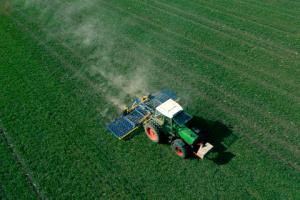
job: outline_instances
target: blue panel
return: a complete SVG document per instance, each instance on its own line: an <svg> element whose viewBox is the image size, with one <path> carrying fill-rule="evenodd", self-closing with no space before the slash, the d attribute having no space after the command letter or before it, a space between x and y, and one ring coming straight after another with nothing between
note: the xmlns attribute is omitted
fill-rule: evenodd
<svg viewBox="0 0 300 200"><path fill-rule="evenodd" d="M126 116L130 121L137 125L144 116L145 115L143 115L139 112L135 110L134 110Z"/></svg>
<svg viewBox="0 0 300 200"><path fill-rule="evenodd" d="M133 111L126 115L122 116L111 123L107 126L108 130L113 133L116 137L121 138L123 137L137 127L141 125L141 121L148 113L149 112L140 106L139 106L133 110Z"/></svg>
<svg viewBox="0 0 300 200"><path fill-rule="evenodd" d="M129 132L135 128L135 124L133 123L125 117L122 116L111 123L107 126L108 130L112 132L116 137L121 138Z"/></svg>

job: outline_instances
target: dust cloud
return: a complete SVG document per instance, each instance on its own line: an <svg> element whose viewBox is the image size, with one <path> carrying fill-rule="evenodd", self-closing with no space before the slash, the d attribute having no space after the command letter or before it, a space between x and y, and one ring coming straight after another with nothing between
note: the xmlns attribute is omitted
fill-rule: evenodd
<svg viewBox="0 0 300 200"><path fill-rule="evenodd" d="M149 85L148 81L151 76L149 69L155 67L150 57L140 54L138 50L130 45L126 45L120 36L122 31L127 25L130 19L123 18L121 22L116 25L105 22L105 17L101 8L101 1L95 0L82 1L78 0L68 2L37 0L27 0L21 1L13 0L14 4L21 12L25 13L30 10L38 10L34 17L36 22L41 24L43 29L49 35L49 39L57 40L57 37L66 46L76 52L77 56L87 61L85 65L78 72L82 76L89 74L101 76L102 80L107 84L93 82L93 87L98 87L104 97L114 105L121 109L125 107L126 98L131 97L141 96L149 93ZM112 92L107 87L114 87L116 92Z"/></svg>

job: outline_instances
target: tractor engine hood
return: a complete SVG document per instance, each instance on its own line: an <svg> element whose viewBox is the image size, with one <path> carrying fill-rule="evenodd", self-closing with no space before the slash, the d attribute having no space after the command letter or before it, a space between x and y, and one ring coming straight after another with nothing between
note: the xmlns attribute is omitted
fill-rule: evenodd
<svg viewBox="0 0 300 200"><path fill-rule="evenodd" d="M199 136L190 129L186 127L181 127L178 132L180 136L186 143L190 145L194 144L194 143L198 138Z"/></svg>

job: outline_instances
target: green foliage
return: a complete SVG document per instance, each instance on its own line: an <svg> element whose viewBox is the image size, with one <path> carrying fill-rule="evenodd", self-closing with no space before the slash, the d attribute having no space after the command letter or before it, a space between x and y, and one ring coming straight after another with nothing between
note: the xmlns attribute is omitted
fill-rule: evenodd
<svg viewBox="0 0 300 200"><path fill-rule="evenodd" d="M23 170L21 166L17 163L16 162L13 155L11 151L8 147L2 132L0 134L0 170L0 198L3 199L35 199L35 195L30 185L26 176L23 172Z"/></svg>
<svg viewBox="0 0 300 200"><path fill-rule="evenodd" d="M11 137L15 150L22 158L43 196L56 199L159 199L295 199L300 196L300 176L299 95L299 33L299 15L294 2L275 1L271 3L251 0L241 3L234 1L217 1L213 3L208 1L144 1L126 0L98 1L90 0L86 4L81 1L26 1L13 1L10 7L10 15L0 15L0 116L7 133ZM210 121L207 126L221 137L225 129L214 125L217 121L224 126L231 127L227 139L237 136L233 142L220 141L234 157L226 164L220 165L208 159L203 161L193 159L181 160L171 151L169 146L152 144L142 133L125 142L119 142L105 130L105 124L116 116L119 110L117 105L127 103L137 93L157 90L169 87L177 92L190 113ZM0 136L0 177L0 195L10 199L20 198L29 199L35 195L16 160Z"/></svg>

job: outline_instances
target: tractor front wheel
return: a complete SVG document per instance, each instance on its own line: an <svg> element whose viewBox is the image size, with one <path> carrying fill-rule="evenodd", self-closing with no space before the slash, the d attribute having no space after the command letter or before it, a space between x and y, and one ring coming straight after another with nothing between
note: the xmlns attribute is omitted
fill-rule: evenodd
<svg viewBox="0 0 300 200"><path fill-rule="evenodd" d="M182 158L186 158L189 154L189 150L187 145L184 143L182 139L178 139L174 140L171 144L172 149L173 149L178 156Z"/></svg>
<svg viewBox="0 0 300 200"><path fill-rule="evenodd" d="M149 139L153 142L157 143L161 142L162 138L161 134L157 126L156 126L152 124L148 123L149 124L144 125L145 132Z"/></svg>

